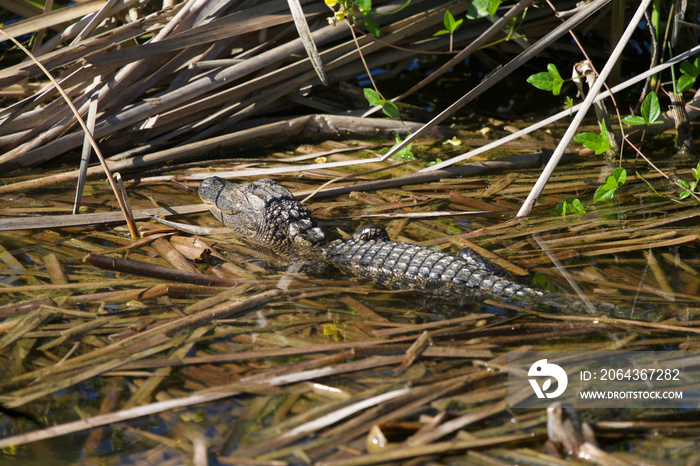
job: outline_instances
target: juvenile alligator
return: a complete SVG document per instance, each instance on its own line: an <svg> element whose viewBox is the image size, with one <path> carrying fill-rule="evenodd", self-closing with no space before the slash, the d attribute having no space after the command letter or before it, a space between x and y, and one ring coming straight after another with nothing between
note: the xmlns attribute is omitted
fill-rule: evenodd
<svg viewBox="0 0 700 466"><path fill-rule="evenodd" d="M386 231L378 227L364 227L345 240L327 241L324 233L306 207L296 200L290 191L270 180L262 179L252 183L240 184L225 181L217 177L209 177L202 182L198 194L216 218L251 245L286 257L321 260L331 264L341 271L392 289L415 290L440 296L472 298L493 295L508 297L540 297L543 293L509 279L498 267L464 250L456 257L426 247L391 241Z"/></svg>

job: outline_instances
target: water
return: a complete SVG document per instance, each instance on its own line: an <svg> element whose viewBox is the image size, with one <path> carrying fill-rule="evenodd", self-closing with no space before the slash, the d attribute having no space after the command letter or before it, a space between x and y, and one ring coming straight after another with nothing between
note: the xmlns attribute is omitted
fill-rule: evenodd
<svg viewBox="0 0 700 466"><path fill-rule="evenodd" d="M198 449L205 448L213 465L241 458L301 460L345 457L349 450L363 451L368 428L378 423L393 442L402 442L443 411L451 418L494 406L504 397L505 381L499 367L508 351L525 347L558 350L622 349L696 351L700 280L697 228L700 208L690 200L678 202L678 193L658 174L637 166L643 180L628 169L628 180L609 203L593 203L592 195L612 169L606 162L590 161L558 169L528 221L511 218L537 177L537 170L491 176L478 188L477 179L451 180L310 201L309 206L327 230L339 227L347 234L368 222L357 217L365 214L431 211L487 210L496 213L466 219L376 219L396 240L415 242L453 252L473 244L492 254L521 281L573 295L572 282L590 299L613 303L628 322L606 320L606 315L563 315L523 302L454 302L410 293L389 291L332 274L293 274L255 258L256 253L222 235L212 238L207 259L191 263L197 271L232 279L236 287L210 287L174 283L94 268L82 262L86 253L101 254L169 267L152 243L129 249L130 239L115 225L0 232L3 268L0 312L5 318L0 357L3 373L0 400L16 411L3 414L1 438L107 414L175 399L190 400L179 410L166 409L121 420L105 419L105 425L1 450L5 458L30 464L48 456L64 463L144 464L159 462L178 464L190 460ZM545 432L541 415L494 408L493 414L468 422L460 429L478 437ZM3 215L66 213L73 190L67 187L0 198ZM661 427L627 433L627 438L604 438L608 451L629 448L638 455L656 457L672 447L692 450L696 440L657 435ZM196 194L174 185L140 183L128 187L134 207L199 203ZM691 429L680 413L619 411L592 414L602 420L637 419L663 414ZM101 212L114 206L102 182L92 182L88 190L87 209ZM554 205L569 197L580 198L588 214L558 217ZM291 177L278 180L295 191L316 188L323 180ZM277 289L279 294L245 309L215 310ZM660 162L659 167L689 179L690 163ZM517 444L483 451L499 458L525 453ZM192 214L180 220L213 226L217 223L207 214ZM212 387L220 398L201 405L196 397L210 396ZM543 440L537 438L522 447L543 449ZM206 314L208 318L186 325L187 316ZM468 434L449 431L446 438L466 439ZM36 303L28 308L7 307L22 302ZM53 261L63 272L50 272ZM378 399L396 392L397 399ZM152 222L143 223L150 229L160 229Z"/></svg>

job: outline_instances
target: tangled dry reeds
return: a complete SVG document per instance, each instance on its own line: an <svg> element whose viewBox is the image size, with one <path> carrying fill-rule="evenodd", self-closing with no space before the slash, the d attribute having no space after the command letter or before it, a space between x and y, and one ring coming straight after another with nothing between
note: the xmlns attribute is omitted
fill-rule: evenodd
<svg viewBox="0 0 700 466"><path fill-rule="evenodd" d="M200 466L209 458L223 464L281 464L318 461L343 465L427 461L552 464L561 461L543 452L548 418L544 411L514 412L508 407L504 374L508 351L534 347L580 351L672 348L691 365L698 359L684 352L697 349L698 233L699 207L671 199L675 194L659 173L630 173L627 194L619 204L602 206L585 216L557 218L542 212L526 223L512 218L539 175L524 168L541 165L541 154L526 154L456 167L447 166L519 136L471 143L469 153L422 169L386 161L387 155L361 159L357 148L377 148L387 143L350 141L302 155L212 161L207 155L216 150L267 146L296 137L423 132L422 124L367 117L366 103L354 105L355 77L365 72L357 47L371 69L384 68L383 78L395 76L420 53L445 54L453 59L398 97L405 97L478 49L476 40L491 42L504 37L499 21L477 20L453 35L456 54L448 54L449 37L433 37L447 9L462 17L469 2L418 0L392 15L376 17L383 31L379 40L326 21L331 11L319 0L301 2L323 62L329 89L323 87L307 56L285 0L188 0L175 4L138 0L93 0L66 5L49 12L17 10L27 17L2 29L25 44L58 81L93 130L109 169L141 177L130 185L137 221L150 215L193 214L204 210L190 189L209 174L245 177L310 170L304 178L278 175L299 197L326 195L310 205L318 217L344 227L355 220L382 221L392 237L444 249L470 247L489 255L516 276L536 272L566 290L568 285L551 263L564 263L565 277L598 298L628 306L628 316L570 316L490 301L457 307L334 277L319 277L261 268L251 251L229 237L187 238L149 222L139 225L149 236L134 242L110 226L119 219L99 182L88 183L88 214L66 215L74 189L61 186L45 197L37 188L79 179L79 154L91 151L69 107L37 66L7 43L0 74L0 176L6 177L0 195L0 231L0 382L1 454L13 460L63 451L55 438L74 439L83 461L111 435L107 461L189 462ZM659 418L635 411L627 418L601 420L594 428L616 453L579 445L585 459L606 464L642 462L656 453L697 455L696 415ZM591 195L608 163L588 160L549 183L540 200L548 210L563 197ZM531 44L549 36L563 21L545 9L531 8L521 30ZM525 40L504 42L495 49L504 62L530 45ZM396 11L404 1L373 1L377 12ZM503 9L504 19L532 3L522 0ZM520 149L556 148L552 136ZM87 176L104 175L102 166L81 162ZM353 172L348 165L370 162L373 172ZM609 2L598 0L583 6L594 12ZM568 111L532 126L540 127L568 115ZM607 12L580 27L594 29ZM183 159L198 159L199 165L176 167ZM162 172L145 174L144 169L169 164ZM561 1L556 7L576 9L575 1ZM504 67L483 81L502 77L510 67ZM469 218L465 227L443 219ZM334 161L324 165L309 162L327 156ZM671 174L676 167L667 162L658 166ZM379 84L392 99L392 84ZM189 220L210 223L211 218L190 216ZM669 269L678 283L666 280Z"/></svg>
<svg viewBox="0 0 700 466"><path fill-rule="evenodd" d="M150 13L148 2L115 1L69 26L35 50L36 57L53 72L85 117L92 101L96 100L95 137L103 140L101 147L112 161L125 160L169 147L186 145L251 126L252 121L300 104L337 113L344 112L343 104L308 98L310 90L321 85L309 62L284 1L256 2L186 2ZM0 141L3 153L0 163L6 166L34 166L75 149L83 143L83 136L67 106L35 65L28 60L0 70L0 91L25 97L1 110ZM363 35L357 41L371 67L397 65L411 58L415 51L390 48L395 44L421 51L444 50L444 39L430 37L447 5L434 7L418 0L408 8L389 18L380 42ZM318 27L331 14L322 2L305 2L304 9L314 30L313 39L323 51L321 56L331 85L362 73L354 39L344 25ZM8 34L18 36L38 29L58 27L72 16L85 15L87 6L99 7L100 1L63 8L65 15L51 14L18 22L5 29ZM478 32L476 28L456 38L461 45ZM383 13L397 8L390 2L376 10ZM106 21L99 29L94 28L101 20ZM204 144L202 152L212 150Z"/></svg>

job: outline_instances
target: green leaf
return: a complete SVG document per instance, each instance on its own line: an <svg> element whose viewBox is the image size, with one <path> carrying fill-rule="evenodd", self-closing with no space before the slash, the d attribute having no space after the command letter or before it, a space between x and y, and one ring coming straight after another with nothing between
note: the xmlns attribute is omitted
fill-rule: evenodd
<svg viewBox="0 0 700 466"><path fill-rule="evenodd" d="M594 150L596 155L599 155L606 152L610 149L609 139L606 137L592 133L582 133L575 136L574 140L589 149Z"/></svg>
<svg viewBox="0 0 700 466"><path fill-rule="evenodd" d="M602 139L599 134L591 133L581 133L574 136L574 140L583 146L595 151L596 155L601 154L608 150L606 149L601 151L602 147Z"/></svg>
<svg viewBox="0 0 700 466"><path fill-rule="evenodd" d="M614 189L609 189L608 185L603 185L598 188L594 194L594 202L600 202L612 199L615 191Z"/></svg>
<svg viewBox="0 0 700 466"><path fill-rule="evenodd" d="M557 205L555 209L558 214L562 216L565 216L567 212L579 214L585 214L586 212L584 207L580 200L576 198L568 198Z"/></svg>
<svg viewBox="0 0 700 466"><path fill-rule="evenodd" d="M453 16L448 9L447 11L446 9L443 19L443 23L445 27L448 31L454 31L455 20Z"/></svg>
<svg viewBox="0 0 700 466"><path fill-rule="evenodd" d="M445 29L439 31L432 36L437 36L447 34L451 34L455 32L459 27L462 24L463 20L455 20L452 14L446 9L443 21Z"/></svg>
<svg viewBox="0 0 700 466"><path fill-rule="evenodd" d="M374 90L370 88L364 88L363 91L365 97L371 106L382 106L382 112L391 118L400 119L400 112L397 106L392 102L384 99Z"/></svg>
<svg viewBox="0 0 700 466"><path fill-rule="evenodd" d="M553 80L551 76L548 72L542 72L532 75L527 78L527 82L540 90L549 91L553 90Z"/></svg>
<svg viewBox="0 0 700 466"><path fill-rule="evenodd" d="M405 147L397 152L393 157L405 160L415 160L415 157L411 151L413 143L410 143ZM392 149L402 142L401 138L396 134L396 144L392 148Z"/></svg>
<svg viewBox="0 0 700 466"><path fill-rule="evenodd" d="M501 3L502 3L501 0L492 0L490 1L489 10L489 14L491 18L493 18L497 11Z"/></svg>
<svg viewBox="0 0 700 466"><path fill-rule="evenodd" d="M371 106L383 105L387 101L383 99L377 92L370 88L364 88L363 91L365 97L368 101Z"/></svg>
<svg viewBox="0 0 700 466"><path fill-rule="evenodd" d="M535 74L527 78L527 82L539 89L547 91L552 91L554 95L559 95L563 82L563 81L555 65L550 63L547 67L548 71Z"/></svg>
<svg viewBox="0 0 700 466"><path fill-rule="evenodd" d="M594 151L597 156L610 150L610 143L604 122L601 129L601 136L593 133L582 133L575 136L573 140Z"/></svg>
<svg viewBox="0 0 700 466"><path fill-rule="evenodd" d="M385 101L382 105L382 110L384 114L391 118L398 119L400 118L400 112L397 106L393 102L389 101Z"/></svg>
<svg viewBox="0 0 700 466"><path fill-rule="evenodd" d="M366 12L370 11L372 8L372 4L371 0L355 0L355 4L361 8Z"/></svg>
<svg viewBox="0 0 700 466"><path fill-rule="evenodd" d="M690 196L697 188L700 183L700 161L697 166L691 170L693 176L695 180L689 183L684 180L678 180L678 184L687 190L680 194L680 199L682 200Z"/></svg>
<svg viewBox="0 0 700 466"><path fill-rule="evenodd" d="M696 77L684 74L679 77L677 84L677 92L682 93L690 89L694 85L696 81Z"/></svg>
<svg viewBox="0 0 700 466"><path fill-rule="evenodd" d="M622 119L622 122L628 125L634 126L641 125L645 125L646 123L645 119L643 117L639 116L630 115Z"/></svg>
<svg viewBox="0 0 700 466"><path fill-rule="evenodd" d="M379 37L380 35L380 30L377 22L375 18L371 16L367 16L365 19L365 28L366 26L368 32L375 37Z"/></svg>
<svg viewBox="0 0 700 466"><path fill-rule="evenodd" d="M621 167L617 167L613 172L608 178L608 180L613 179L616 183L616 188L621 186L625 184L627 174L625 169Z"/></svg>
<svg viewBox="0 0 700 466"><path fill-rule="evenodd" d="M554 80L553 83L553 87L552 91L553 95L557 96L560 94L563 81L559 80L560 81Z"/></svg>
<svg viewBox="0 0 700 466"><path fill-rule="evenodd" d="M490 10L491 2L490 0L474 0L470 6L467 12L466 17L471 20L479 19L488 15Z"/></svg>
<svg viewBox="0 0 700 466"><path fill-rule="evenodd" d="M554 96L559 95L563 82L563 80L558 70L554 64L550 63L547 67L548 72L552 78L553 82L553 88L552 90Z"/></svg>
<svg viewBox="0 0 700 466"><path fill-rule="evenodd" d="M695 65L688 60L681 63L680 68L681 73L696 78L700 75L700 70L697 66L697 58Z"/></svg>
<svg viewBox="0 0 700 466"><path fill-rule="evenodd" d="M641 108L641 112L642 116L646 121L647 125L655 123L659 116L661 111L659 102L658 98L655 93L649 93L642 103Z"/></svg>
<svg viewBox="0 0 700 466"><path fill-rule="evenodd" d="M550 63L547 65L547 69L548 71L552 76L557 78L561 80L561 77L559 72L555 65L552 63Z"/></svg>
<svg viewBox="0 0 700 466"><path fill-rule="evenodd" d="M598 202L612 199L616 190L626 182L626 170L620 167L614 170L612 174L608 176L605 183L597 189L594 195L594 201Z"/></svg>
<svg viewBox="0 0 700 466"><path fill-rule="evenodd" d="M641 105L641 116L629 116L622 119L623 123L630 125L643 125L662 124L663 122L657 120L661 112L659 101L655 93L649 93Z"/></svg>

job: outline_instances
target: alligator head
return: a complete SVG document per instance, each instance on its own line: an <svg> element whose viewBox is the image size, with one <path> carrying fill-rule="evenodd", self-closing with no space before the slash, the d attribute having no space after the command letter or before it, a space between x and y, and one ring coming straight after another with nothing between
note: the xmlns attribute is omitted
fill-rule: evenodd
<svg viewBox="0 0 700 466"><path fill-rule="evenodd" d="M324 234L306 207L297 201L289 190L268 179L263 179L250 183L239 184L226 181L218 177L211 177L204 180L199 187L199 195L215 217L249 243L280 253L287 254L304 253L325 242Z"/></svg>

